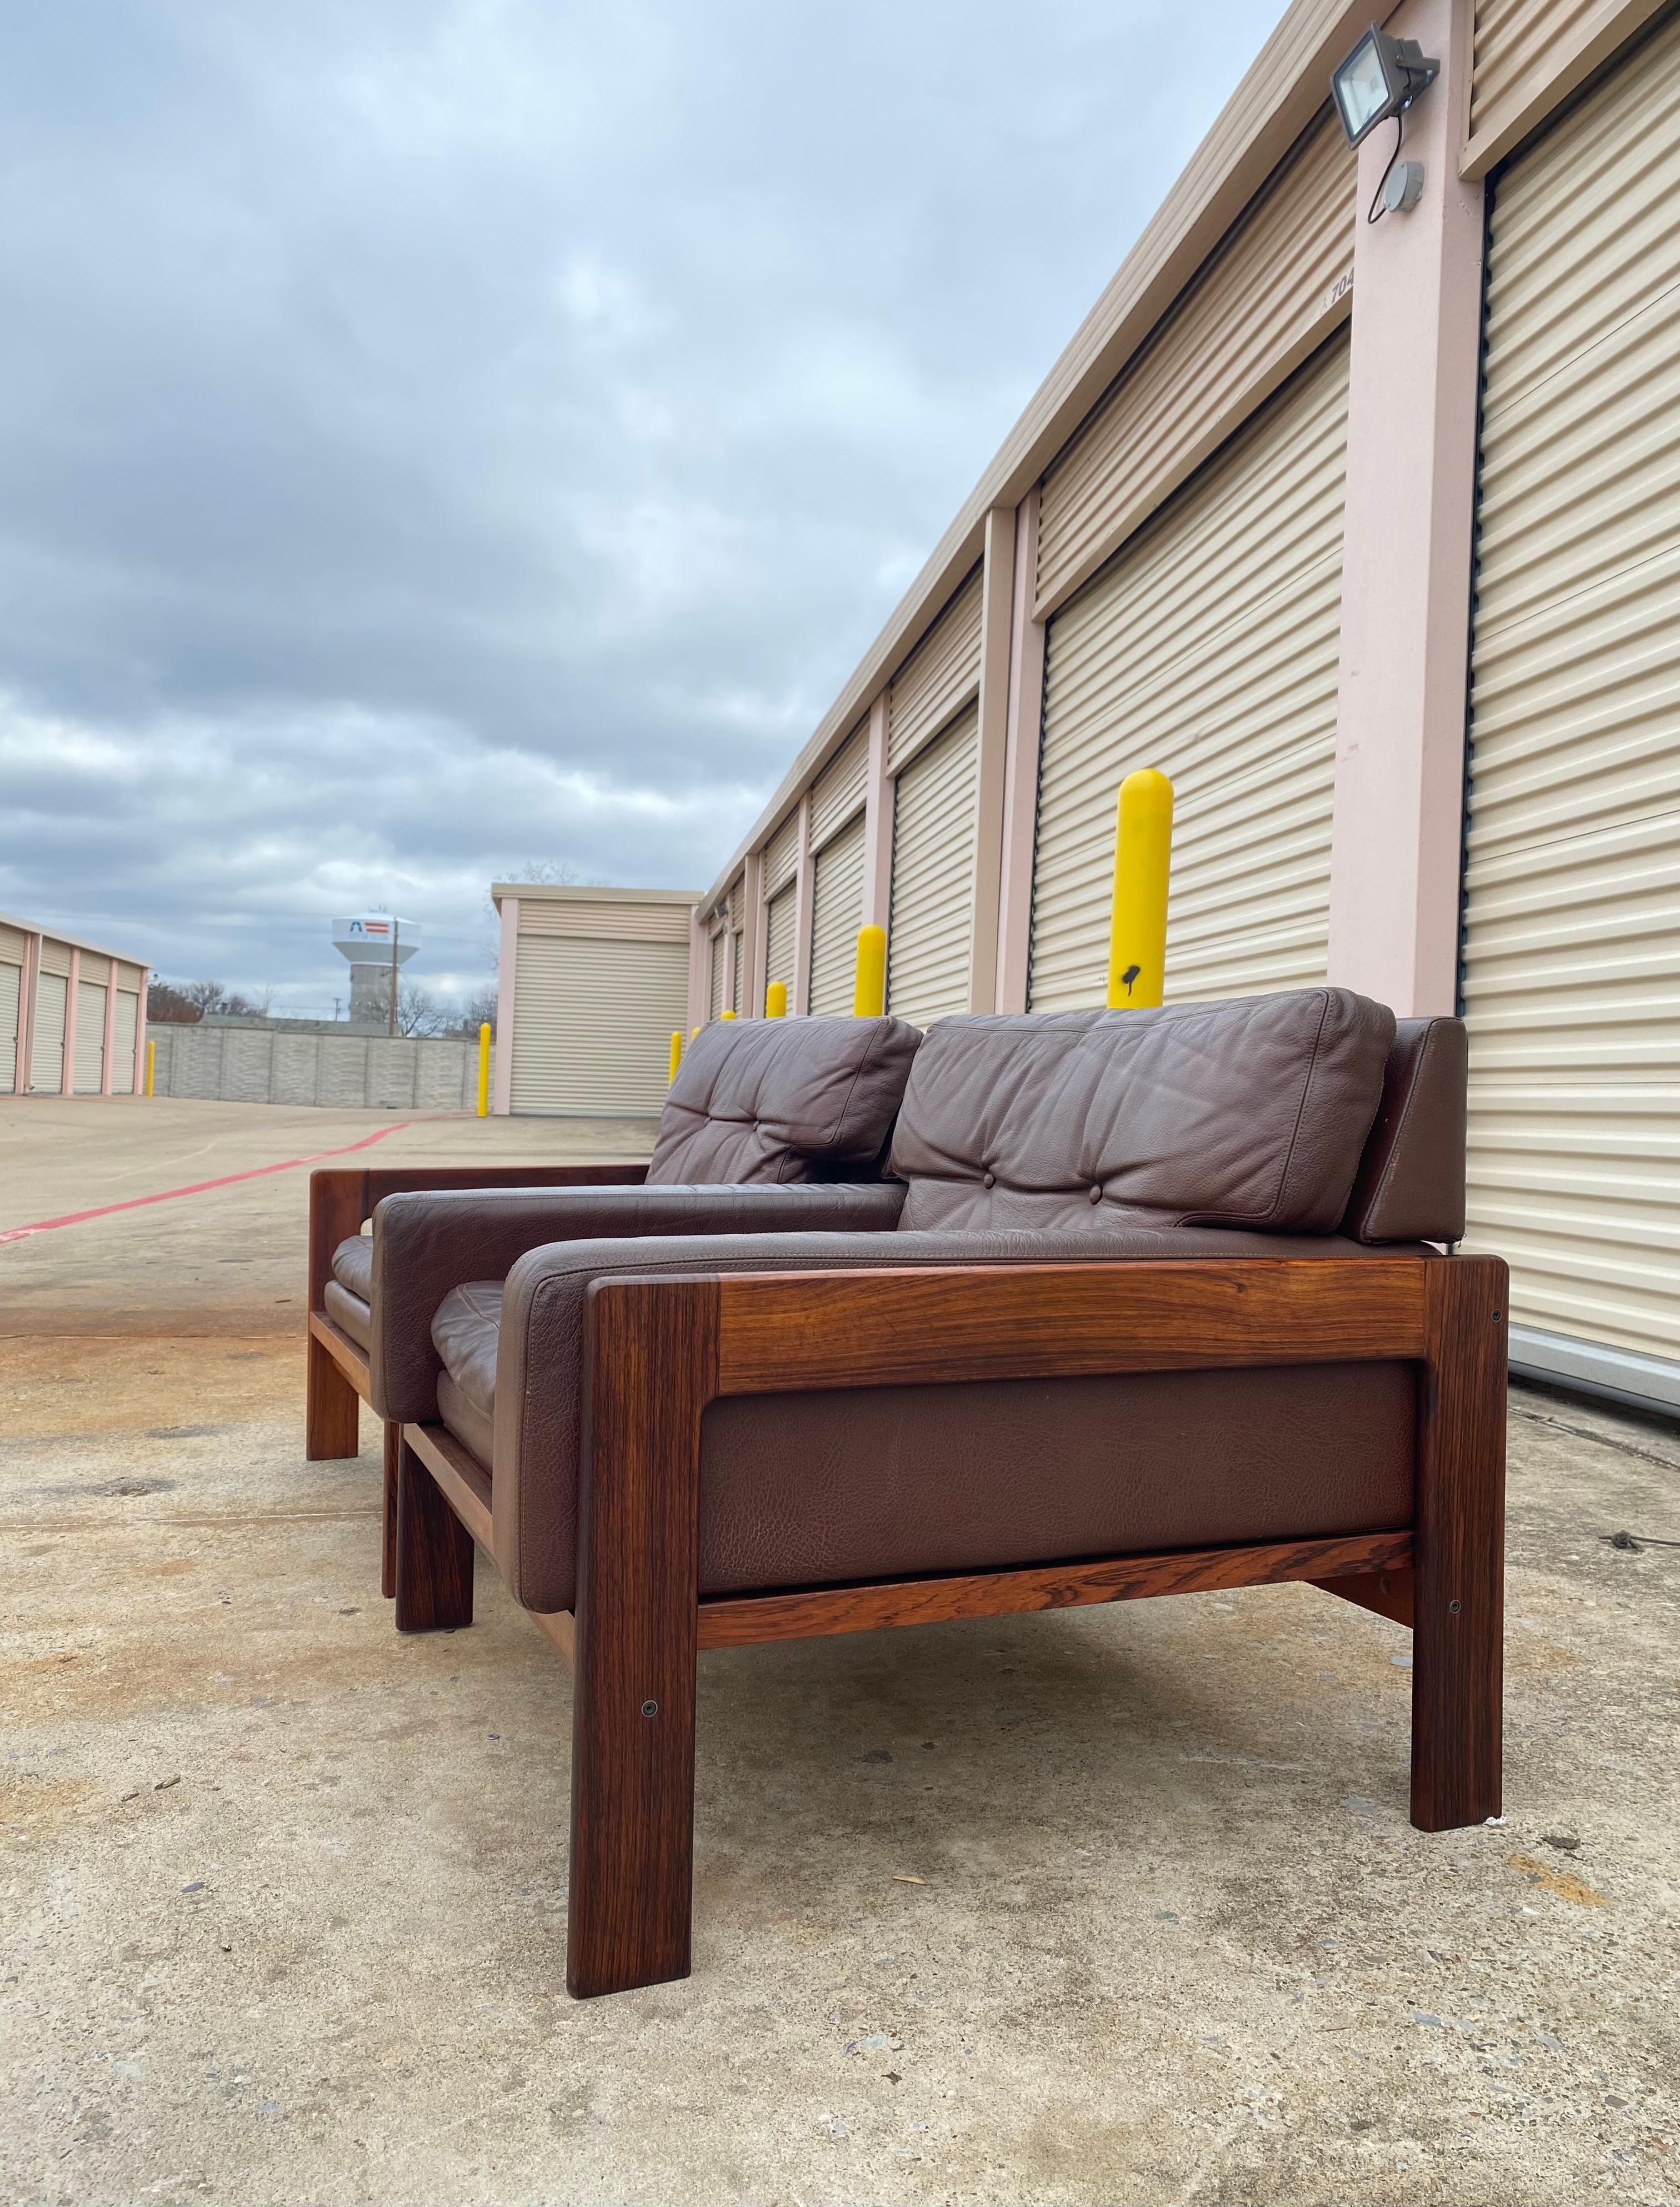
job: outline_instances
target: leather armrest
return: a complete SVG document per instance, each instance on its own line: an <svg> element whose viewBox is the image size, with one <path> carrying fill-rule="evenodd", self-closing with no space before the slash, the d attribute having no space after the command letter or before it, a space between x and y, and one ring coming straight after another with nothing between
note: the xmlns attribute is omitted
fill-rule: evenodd
<svg viewBox="0 0 1680 2207"><path fill-rule="evenodd" d="M432 1318L450 1290L471 1281L500 1279L527 1253L548 1245L626 1243L638 1251L648 1236L773 1236L820 1229L835 1235L893 1227L906 1195L901 1182L871 1182L716 1187L639 1186L416 1193L387 1196L374 1211L370 1397L377 1414L387 1419L424 1421L435 1418L439 1361L431 1335Z"/></svg>
<svg viewBox="0 0 1680 2207"><path fill-rule="evenodd" d="M573 1589L578 1472L583 1440L583 1379L587 1294L593 1281L618 1273L638 1277L714 1276L720 1273L858 1271L923 1265L1085 1264L1241 1256L1369 1260L1406 1252L1370 1250L1339 1236L1294 1236L1222 1229L1127 1227L1109 1232L1032 1230L750 1233L673 1236L658 1246L600 1241L534 1248L513 1265L506 1281L499 1345L493 1432L493 1541L497 1564L519 1601L541 1612L571 1607Z"/></svg>

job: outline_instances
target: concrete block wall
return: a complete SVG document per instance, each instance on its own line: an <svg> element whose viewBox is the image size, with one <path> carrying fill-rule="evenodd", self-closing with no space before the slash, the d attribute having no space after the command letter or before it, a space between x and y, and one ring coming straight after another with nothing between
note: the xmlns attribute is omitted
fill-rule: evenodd
<svg viewBox="0 0 1680 2207"><path fill-rule="evenodd" d="M476 1042L465 1037L412 1038L307 1033L216 1026L158 1025L148 1032L157 1046L154 1085L156 1095L329 1108L469 1111L476 1108L478 1053Z"/></svg>

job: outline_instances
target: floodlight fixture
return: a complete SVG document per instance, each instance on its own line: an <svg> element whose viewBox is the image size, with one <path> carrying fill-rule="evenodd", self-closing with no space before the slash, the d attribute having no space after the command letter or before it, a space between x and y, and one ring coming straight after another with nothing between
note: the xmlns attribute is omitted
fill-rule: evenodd
<svg viewBox="0 0 1680 2207"><path fill-rule="evenodd" d="M1349 147L1357 147L1377 124L1389 117L1399 117L1439 73L1439 60L1424 55L1417 40L1394 38L1373 24L1331 77L1332 91Z"/></svg>

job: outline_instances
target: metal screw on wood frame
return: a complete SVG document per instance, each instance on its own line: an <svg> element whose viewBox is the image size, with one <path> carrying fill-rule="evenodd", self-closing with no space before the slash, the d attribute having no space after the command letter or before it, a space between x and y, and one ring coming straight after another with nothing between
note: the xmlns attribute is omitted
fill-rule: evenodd
<svg viewBox="0 0 1680 2207"><path fill-rule="evenodd" d="M652 1718L659 1713L659 1705L655 1700L649 1699L643 1703L641 1712L645 1718Z"/></svg>
<svg viewBox="0 0 1680 2207"><path fill-rule="evenodd" d="M1462 1603L1459 1600L1456 1599L1450 1601L1449 1607L1451 1613L1456 1614L1462 1612Z"/></svg>

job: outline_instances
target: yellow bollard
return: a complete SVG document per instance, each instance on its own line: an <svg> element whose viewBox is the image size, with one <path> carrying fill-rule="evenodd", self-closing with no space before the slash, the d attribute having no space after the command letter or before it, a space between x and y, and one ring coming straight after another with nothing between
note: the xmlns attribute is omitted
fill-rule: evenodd
<svg viewBox="0 0 1680 2207"><path fill-rule="evenodd" d="M673 1031L670 1041L668 1086L674 1083L680 1064L683 1053L684 1039L681 1031Z"/></svg>
<svg viewBox="0 0 1680 2207"><path fill-rule="evenodd" d="M492 1030L489 1023L481 1023L479 1032L479 1056L477 1105L477 1116L483 1117L489 1115L489 1095Z"/></svg>
<svg viewBox="0 0 1680 2207"><path fill-rule="evenodd" d="M1156 769L1142 769L1127 775L1119 792L1107 998L1108 1008L1153 1008L1163 1004L1167 912L1174 794L1172 782Z"/></svg>
<svg viewBox="0 0 1680 2207"><path fill-rule="evenodd" d="M858 937L853 1016L871 1017L882 1015L885 1002L887 937L885 930L878 925L867 925L860 930Z"/></svg>
<svg viewBox="0 0 1680 2207"><path fill-rule="evenodd" d="M148 1098L152 1098L154 1092L156 1046L155 1039L148 1039L146 1048L145 1085L144 1093Z"/></svg>
<svg viewBox="0 0 1680 2207"><path fill-rule="evenodd" d="M765 1014L766 1019L779 1019L787 1016L787 994L786 984L774 980L767 985Z"/></svg>
<svg viewBox="0 0 1680 2207"><path fill-rule="evenodd" d="M698 1037L702 1031L702 1025L697 1025L691 1031L689 1039L691 1040Z"/></svg>
<svg viewBox="0 0 1680 2207"><path fill-rule="evenodd" d="M720 1017L721 1020L732 1020L738 1016L732 1009L725 1009L720 1013Z"/></svg>

